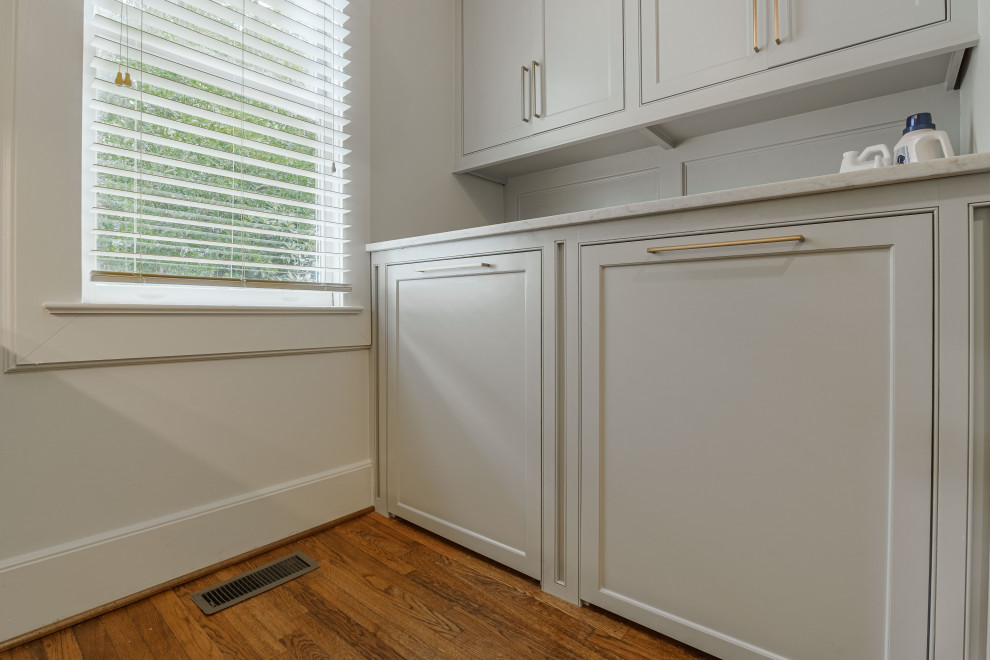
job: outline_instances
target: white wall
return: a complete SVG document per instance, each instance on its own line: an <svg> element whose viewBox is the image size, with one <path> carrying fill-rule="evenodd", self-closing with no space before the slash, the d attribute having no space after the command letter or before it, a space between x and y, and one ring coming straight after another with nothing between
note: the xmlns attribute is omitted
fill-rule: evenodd
<svg viewBox="0 0 990 660"><path fill-rule="evenodd" d="M81 196L82 3L59 0L4 0L0 5L0 325L8 365L19 373L0 373L0 642L363 508L371 504L371 468L369 456L369 313L344 316L51 317L41 309L45 301L79 301ZM368 87L370 12L368 0L352 0L356 91L349 99L354 108L352 150L352 240L360 247L368 240L369 149ZM353 261L352 278L357 286L349 304L369 305L368 258L360 249ZM269 357L204 359L228 351L268 353ZM164 358L164 363L115 366L113 359ZM69 368L86 359L109 360L97 368ZM287 355L285 349L313 351Z"/></svg>
<svg viewBox="0 0 990 660"><path fill-rule="evenodd" d="M372 242L502 222L502 185L468 175L451 175L455 148L455 33L454 0L374 0L372 7L373 38L372 47Z"/></svg>

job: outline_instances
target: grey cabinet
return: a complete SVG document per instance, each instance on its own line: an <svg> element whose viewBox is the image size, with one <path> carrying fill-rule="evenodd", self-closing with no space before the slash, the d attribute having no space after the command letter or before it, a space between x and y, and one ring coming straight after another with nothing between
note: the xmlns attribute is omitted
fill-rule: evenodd
<svg viewBox="0 0 990 660"><path fill-rule="evenodd" d="M526 574L540 576L541 354L541 276L539 251L389 265L387 277L387 447L388 511Z"/></svg>
<svg viewBox="0 0 990 660"><path fill-rule="evenodd" d="M813 57L944 21L948 18L946 0L872 0L866 3L853 0L823 3L816 0L705 0L689 3L672 0L641 0L642 101L650 102L756 73L769 68Z"/></svg>
<svg viewBox="0 0 990 660"><path fill-rule="evenodd" d="M581 598L725 658L817 660L836 657L918 659L927 658L932 504L933 216L920 214L588 246L582 249L581 336Z"/></svg>
<svg viewBox="0 0 990 660"><path fill-rule="evenodd" d="M471 153L620 110L624 106L623 55L623 0L460 0L462 155Z"/></svg>

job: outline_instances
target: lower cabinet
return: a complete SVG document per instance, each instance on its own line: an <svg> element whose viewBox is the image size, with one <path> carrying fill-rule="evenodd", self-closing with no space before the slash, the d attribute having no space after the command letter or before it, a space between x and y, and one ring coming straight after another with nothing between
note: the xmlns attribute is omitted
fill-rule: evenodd
<svg viewBox="0 0 990 660"><path fill-rule="evenodd" d="M531 576L539 578L541 566L541 259L538 250L458 259L391 265L387 268L386 338L387 380L387 503L388 511Z"/></svg>
<svg viewBox="0 0 990 660"><path fill-rule="evenodd" d="M721 657L814 660L840 657L909 660L928 658L933 458L933 216L922 214L585 246L581 252L581 598Z"/></svg>

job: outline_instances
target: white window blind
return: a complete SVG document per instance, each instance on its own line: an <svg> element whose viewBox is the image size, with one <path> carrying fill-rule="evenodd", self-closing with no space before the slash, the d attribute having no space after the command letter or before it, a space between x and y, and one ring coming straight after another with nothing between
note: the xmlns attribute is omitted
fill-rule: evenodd
<svg viewBox="0 0 990 660"><path fill-rule="evenodd" d="M92 155L87 161L89 219L85 233L90 283L124 283L188 285L313 290L329 293L331 304L341 304L346 285L346 124L346 0L90 0L90 135Z"/></svg>

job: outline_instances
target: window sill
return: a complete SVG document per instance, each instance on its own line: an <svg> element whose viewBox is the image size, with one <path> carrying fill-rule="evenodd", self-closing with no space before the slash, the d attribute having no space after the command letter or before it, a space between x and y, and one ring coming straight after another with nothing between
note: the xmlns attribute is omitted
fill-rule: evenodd
<svg viewBox="0 0 990 660"><path fill-rule="evenodd" d="M359 306L343 307L314 307L191 305L133 304L95 303L65 303L52 302L41 305L50 315L61 316L122 315L306 315L360 314L365 309Z"/></svg>

